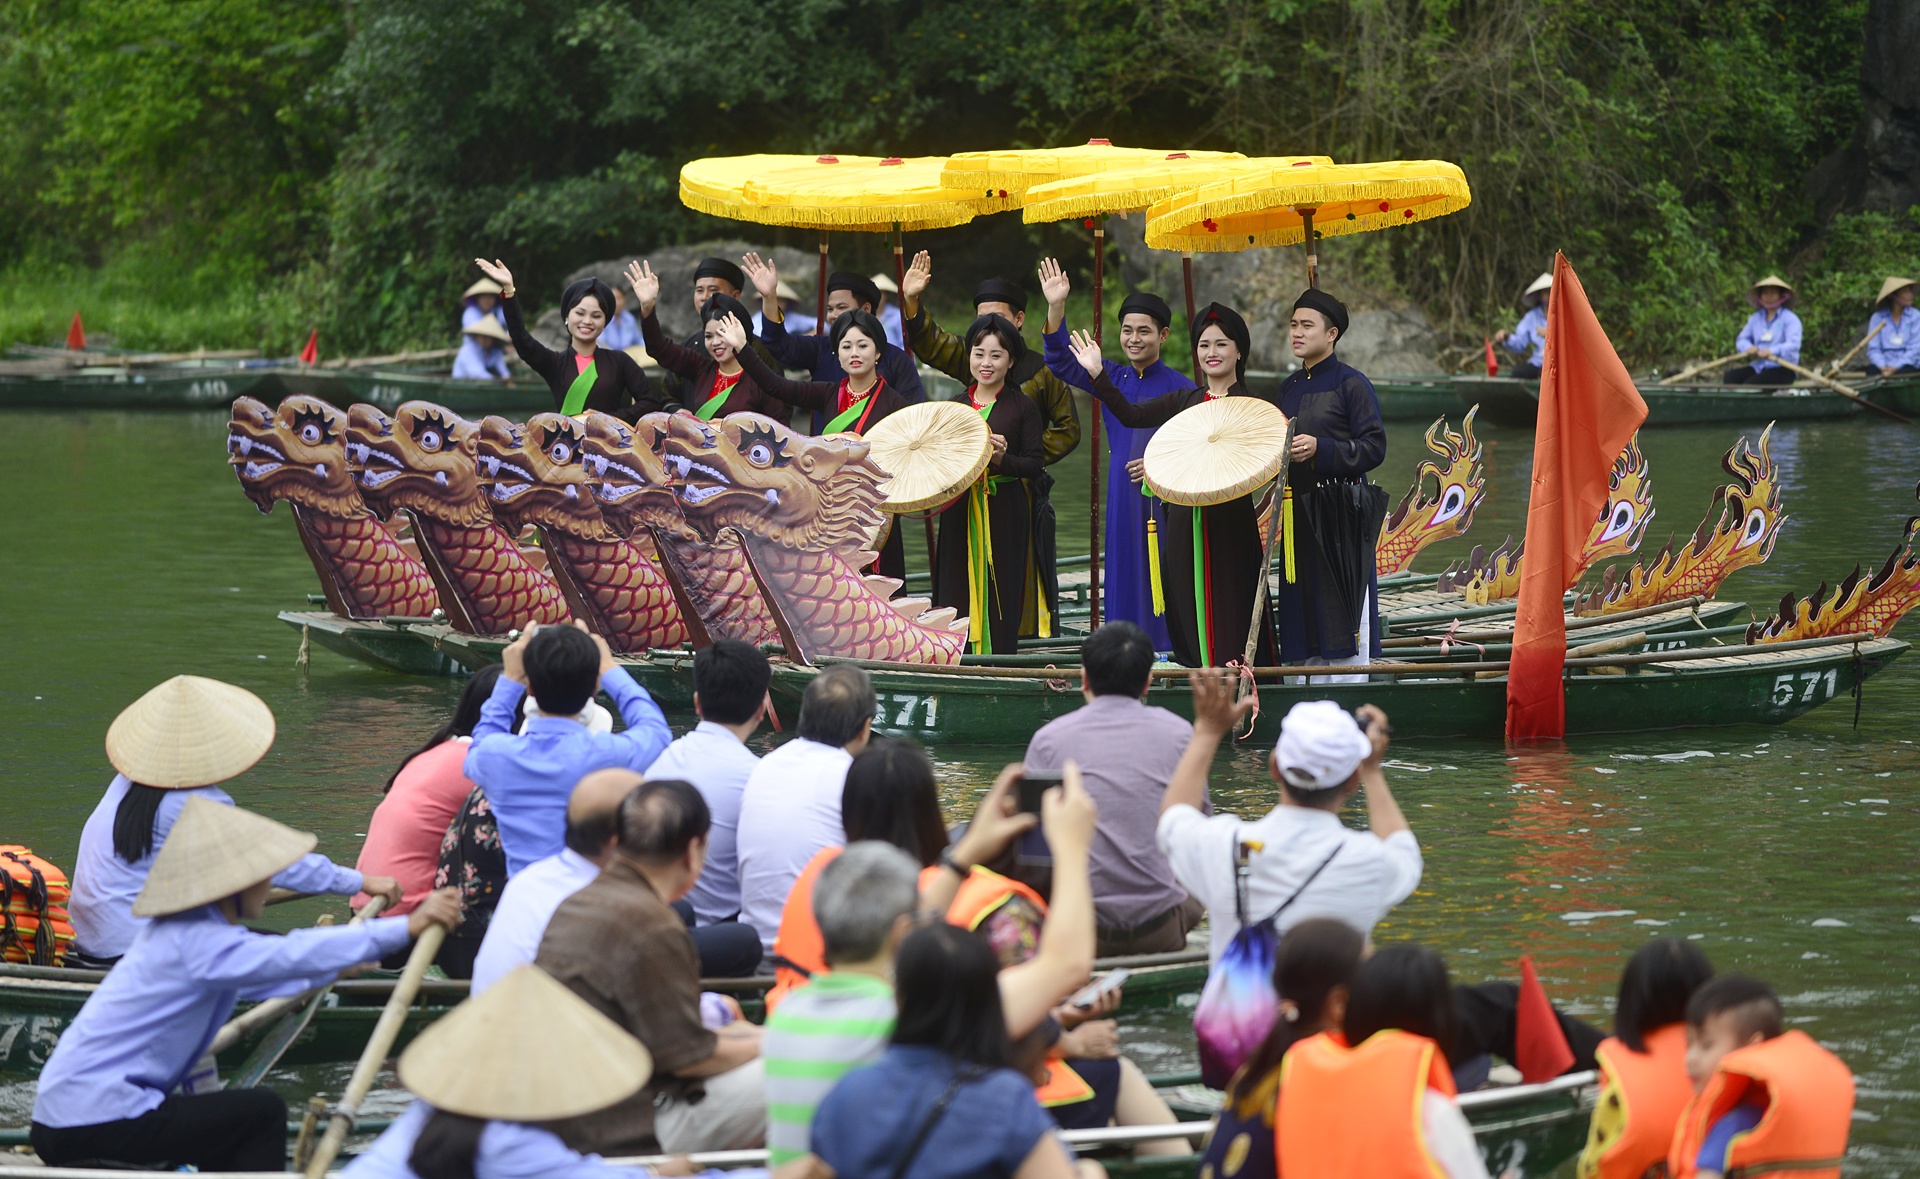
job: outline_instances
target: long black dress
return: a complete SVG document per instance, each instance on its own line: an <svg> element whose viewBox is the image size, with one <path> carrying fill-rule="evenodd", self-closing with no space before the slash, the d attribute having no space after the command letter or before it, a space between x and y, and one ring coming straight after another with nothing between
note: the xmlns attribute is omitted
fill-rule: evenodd
<svg viewBox="0 0 1920 1179"><path fill-rule="evenodd" d="M988 582L985 643L974 645L978 651L1005 654L1016 652L1029 579L1027 565L1032 517L1026 480L1038 477L1043 471L1043 421L1034 400L1005 387L985 417L989 430L1007 438L1007 448L998 467L990 467L981 479L988 482L987 509L992 558ZM969 583L969 492L940 512L934 605L954 608L971 618ZM969 387L967 404L979 408Z"/></svg>
<svg viewBox="0 0 1920 1179"><path fill-rule="evenodd" d="M754 350L748 349L739 353L739 361L746 375L762 392L786 404L814 410L817 421L830 422L843 411L842 401L847 385L846 377L836 382L792 380L770 368ZM882 377L868 396L866 407L848 428L848 432L860 434L909 403ZM875 568L880 575L904 580L905 574L901 523L896 519L890 522Z"/></svg>
<svg viewBox="0 0 1920 1179"><path fill-rule="evenodd" d="M1226 666L1228 662L1243 659L1264 552L1254 498L1250 495L1200 509L1167 504L1164 531L1160 533L1161 578L1166 620L1176 660L1185 666ZM1180 412L1211 399L1205 390L1188 388L1136 403L1127 400L1104 373L1092 380L1094 392L1122 424L1135 430L1164 425ZM1259 625L1255 665L1274 666L1272 607L1267 605ZM1256 397L1277 405L1277 395L1254 392L1236 381L1227 395ZM1201 522L1197 554L1195 520ZM1203 620L1207 634L1204 642L1200 633Z"/></svg>
<svg viewBox="0 0 1920 1179"><path fill-rule="evenodd" d="M643 370L630 355L596 345L593 357L595 376L583 409L609 413L631 424L644 414L666 409L666 402L652 389ZM559 352L548 348L528 333L517 297L503 295L501 303L506 326L520 358L546 381L553 396L555 412L563 411L566 394L580 372L571 346Z"/></svg>

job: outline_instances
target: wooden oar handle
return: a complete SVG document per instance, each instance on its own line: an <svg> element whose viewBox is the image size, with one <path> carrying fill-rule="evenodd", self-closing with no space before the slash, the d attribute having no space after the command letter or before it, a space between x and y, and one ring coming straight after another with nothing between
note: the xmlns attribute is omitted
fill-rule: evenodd
<svg viewBox="0 0 1920 1179"><path fill-rule="evenodd" d="M315 991L325 987L310 990L299 995L266 1000L257 1004L230 1020L219 1029L208 1049L209 1054L218 1055L256 1029L269 1023L310 998ZM378 916L386 904L385 896L376 896L350 921L349 926L361 924Z"/></svg>

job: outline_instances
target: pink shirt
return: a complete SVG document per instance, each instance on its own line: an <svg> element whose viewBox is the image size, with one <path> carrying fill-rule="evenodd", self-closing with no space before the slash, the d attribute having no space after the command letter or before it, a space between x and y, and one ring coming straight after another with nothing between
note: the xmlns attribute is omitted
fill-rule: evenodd
<svg viewBox="0 0 1920 1179"><path fill-rule="evenodd" d="M405 890L402 904L385 912L389 915L409 914L433 888L443 838L473 786L461 770L470 745L466 738L454 738L419 755L405 766L373 815L357 865L362 874L394 876ZM354 903L360 905L367 899L363 893Z"/></svg>
<svg viewBox="0 0 1920 1179"><path fill-rule="evenodd" d="M575 351L574 358L576 365L576 373L583 373L594 360L593 354L581 354Z"/></svg>

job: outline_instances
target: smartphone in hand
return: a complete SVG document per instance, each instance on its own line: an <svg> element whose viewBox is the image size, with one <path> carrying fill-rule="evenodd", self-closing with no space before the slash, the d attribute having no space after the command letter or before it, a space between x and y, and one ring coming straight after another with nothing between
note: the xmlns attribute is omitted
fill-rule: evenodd
<svg viewBox="0 0 1920 1179"><path fill-rule="evenodd" d="M1041 814L1043 797L1047 789L1063 784L1063 774L1059 771L1044 771L1024 770L1018 786L1018 808L1021 813Z"/></svg>
<svg viewBox="0 0 1920 1179"><path fill-rule="evenodd" d="M1095 980L1070 997L1066 1002L1070 1005L1083 1010L1090 1009L1104 996L1121 988L1130 977L1131 971L1123 967L1112 970L1100 978Z"/></svg>

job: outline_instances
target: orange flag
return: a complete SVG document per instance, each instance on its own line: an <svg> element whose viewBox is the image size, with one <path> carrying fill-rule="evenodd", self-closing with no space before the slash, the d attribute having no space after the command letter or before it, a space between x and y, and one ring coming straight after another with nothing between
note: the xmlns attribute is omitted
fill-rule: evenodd
<svg viewBox="0 0 1920 1179"><path fill-rule="evenodd" d="M1515 1030L1515 1060L1511 1062L1521 1071L1524 1083L1538 1083L1561 1075L1574 1065L1575 1057L1562 1026L1535 971L1532 959L1529 954L1520 959L1522 978L1519 986Z"/></svg>
<svg viewBox="0 0 1920 1179"><path fill-rule="evenodd" d="M80 312L76 309L66 337L66 346L69 350L82 351L86 349L86 337Z"/></svg>
<svg viewBox="0 0 1920 1179"><path fill-rule="evenodd" d="M314 329L302 350L299 359L302 364L310 366L317 363L318 354L317 349L317 329Z"/></svg>
<svg viewBox="0 0 1920 1179"><path fill-rule="evenodd" d="M1525 549L1508 681L1506 735L1509 741L1563 738L1565 731L1564 661L1566 636L1562 597L1576 579L1582 545L1608 496L1611 465L1646 417L1648 409L1594 314L1576 275L1562 253L1556 255L1543 361Z"/></svg>

